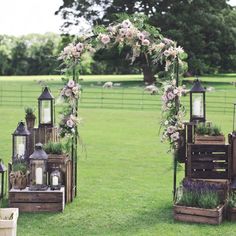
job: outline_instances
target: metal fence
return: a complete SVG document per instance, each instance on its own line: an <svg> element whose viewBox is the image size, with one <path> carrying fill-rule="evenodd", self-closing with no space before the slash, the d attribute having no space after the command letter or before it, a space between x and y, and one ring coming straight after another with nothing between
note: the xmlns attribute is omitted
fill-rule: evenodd
<svg viewBox="0 0 236 236"><path fill-rule="evenodd" d="M96 108L119 109L151 110L160 110L162 105L161 99L161 95L151 95L146 91L139 87L135 88L129 88L123 87L110 89L106 89L98 87L91 88L89 87L85 87L82 92L80 102L80 107L85 108ZM0 106L18 106L22 107L29 106L37 106L37 99L41 92L40 89L31 88L30 86L26 86L20 85L19 87L11 89L6 86L0 86ZM228 113L232 112L233 104L236 100L236 88L231 90L220 90L209 93L207 93L207 112L213 112ZM51 88L53 93L56 97L59 93L59 86L52 86ZM189 103L189 97L182 97L183 102L188 109Z"/></svg>

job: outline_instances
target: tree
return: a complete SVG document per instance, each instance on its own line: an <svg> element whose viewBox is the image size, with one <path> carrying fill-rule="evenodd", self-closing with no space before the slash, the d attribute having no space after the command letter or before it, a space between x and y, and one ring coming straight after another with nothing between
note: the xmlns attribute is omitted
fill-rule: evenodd
<svg viewBox="0 0 236 236"><path fill-rule="evenodd" d="M84 0L80 1L72 0L64 0L63 4L57 12L58 15L60 12L65 20L70 19L70 21L66 21L64 26L67 27L72 24L79 24L81 17L86 19L92 24L103 24L107 25L116 18L115 14L125 12L129 14L140 12L146 14L149 18L149 23L154 26L161 28L162 34L175 40L184 48L188 55L189 70L193 74L209 73L221 71L231 71L236 65L236 36L235 27L236 29L235 11L232 7L228 5L226 0L182 0L178 1L174 0L140 0L142 1L131 0L127 1L123 0L98 0L94 1Z"/></svg>

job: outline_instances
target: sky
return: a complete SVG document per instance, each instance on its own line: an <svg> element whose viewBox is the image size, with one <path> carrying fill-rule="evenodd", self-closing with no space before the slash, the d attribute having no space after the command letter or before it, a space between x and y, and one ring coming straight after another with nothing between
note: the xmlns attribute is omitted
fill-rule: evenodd
<svg viewBox="0 0 236 236"><path fill-rule="evenodd" d="M63 22L60 16L53 15L54 13L59 7L62 4L62 0L0 0L0 34L4 34L13 35L17 36L32 33L42 33L51 32L60 33L60 27ZM228 2L232 5L236 6L236 0L231 0Z"/></svg>

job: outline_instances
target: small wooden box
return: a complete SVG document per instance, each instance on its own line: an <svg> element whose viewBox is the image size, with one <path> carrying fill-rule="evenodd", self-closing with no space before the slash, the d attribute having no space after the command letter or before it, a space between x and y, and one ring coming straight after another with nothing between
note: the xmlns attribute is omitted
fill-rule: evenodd
<svg viewBox="0 0 236 236"><path fill-rule="evenodd" d="M64 186L63 188L62 186L60 190L50 190L50 188L47 189L49 190L43 191L30 191L28 187L25 189L21 190L11 189L9 192L9 207L15 208L19 208L20 212L62 212L64 209Z"/></svg>

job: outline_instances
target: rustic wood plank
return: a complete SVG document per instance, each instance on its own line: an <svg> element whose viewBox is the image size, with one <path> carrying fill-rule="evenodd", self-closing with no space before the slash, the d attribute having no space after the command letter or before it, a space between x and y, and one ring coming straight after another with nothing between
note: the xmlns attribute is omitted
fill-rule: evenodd
<svg viewBox="0 0 236 236"><path fill-rule="evenodd" d="M229 145L219 145L203 144L189 144L190 148L191 146L191 151L194 152L226 152Z"/></svg>
<svg viewBox="0 0 236 236"><path fill-rule="evenodd" d="M209 169L207 170L212 169L228 169L228 163L226 162L215 162L211 161L197 162L193 161L195 162L192 162L192 169Z"/></svg>
<svg viewBox="0 0 236 236"><path fill-rule="evenodd" d="M218 218L211 217L199 216L195 216L183 214L174 214L174 219L178 221L194 223L203 223L207 224L220 225L218 224L222 223L222 216L221 216Z"/></svg>
<svg viewBox="0 0 236 236"><path fill-rule="evenodd" d="M203 161L219 160L228 160L227 153L226 151L225 153L221 154L215 153L217 154L213 153L209 154L210 153L204 153L198 154L192 153L191 156L193 160L194 161L198 161L196 160Z"/></svg>
<svg viewBox="0 0 236 236"><path fill-rule="evenodd" d="M218 178L227 179L228 177L228 171L203 171L197 170L199 171L192 171L191 173L191 177L194 178L201 178L205 179L203 178L220 179Z"/></svg>
<svg viewBox="0 0 236 236"><path fill-rule="evenodd" d="M30 192L9 192L9 202L19 202L17 203L24 202L38 202L36 203L42 202L53 203L58 202L60 203L62 199L62 193L60 192L52 192L44 193L40 192L38 193L34 191Z"/></svg>
<svg viewBox="0 0 236 236"><path fill-rule="evenodd" d="M63 209L63 205L60 203L20 203L14 202L9 204L9 207L18 208L20 212L61 212L65 209Z"/></svg>

